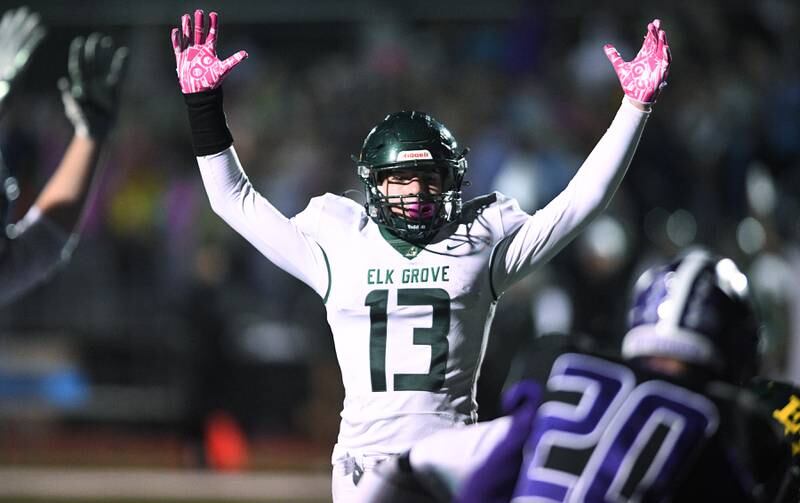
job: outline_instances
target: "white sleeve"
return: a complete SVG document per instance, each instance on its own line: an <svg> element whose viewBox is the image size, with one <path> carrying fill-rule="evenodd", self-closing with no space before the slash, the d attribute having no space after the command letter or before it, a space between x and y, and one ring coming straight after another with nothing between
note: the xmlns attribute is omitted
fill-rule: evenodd
<svg viewBox="0 0 800 503"><path fill-rule="evenodd" d="M410 472L401 468L396 455L380 463L372 470L366 470L358 485L352 503L440 503L450 501L458 493L469 476L486 461L496 445L506 437L513 419L509 415L494 420L440 431L418 441L408 453Z"/></svg>
<svg viewBox="0 0 800 503"><path fill-rule="evenodd" d="M328 284L328 271L325 253L315 239L301 231L293 220L287 218L255 190L245 174L233 146L221 152L197 158L203 182L213 211L275 265L307 284L321 296L325 294Z"/></svg>
<svg viewBox="0 0 800 503"><path fill-rule="evenodd" d="M13 228L12 238L5 241L5 249L0 257L0 279L2 283L0 290L0 304L9 303L29 289L45 279L63 262L68 260L77 242L77 234L72 236L42 214L38 207L32 206L23 218Z"/></svg>
<svg viewBox="0 0 800 503"><path fill-rule="evenodd" d="M429 480L445 484L452 494L457 494L465 481L477 468L483 464L494 449L507 435L513 419L510 415L493 420L441 431L424 438L412 447L409 458L411 466L423 485Z"/></svg>
<svg viewBox="0 0 800 503"><path fill-rule="evenodd" d="M619 185L633 157L649 114L624 101L610 126L564 190L549 203L529 217L516 231L498 243L492 256L492 286L497 296L522 277L549 260L581 232L592 219L606 208Z"/></svg>

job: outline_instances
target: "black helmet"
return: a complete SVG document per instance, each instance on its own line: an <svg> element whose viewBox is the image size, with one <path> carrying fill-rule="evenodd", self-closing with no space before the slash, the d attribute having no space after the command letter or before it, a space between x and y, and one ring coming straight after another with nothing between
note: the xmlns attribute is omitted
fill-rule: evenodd
<svg viewBox="0 0 800 503"><path fill-rule="evenodd" d="M759 327L753 304L749 296L747 279L731 259L712 256L704 250L694 250L664 266L653 267L642 274L635 286L632 306L629 315L629 330L623 339L622 350L623 357L666 356L709 369L727 381L739 383L755 375L758 367Z"/></svg>
<svg viewBox="0 0 800 503"><path fill-rule="evenodd" d="M461 185L467 168L466 149L460 150L455 139L448 129L428 114L416 111L403 111L387 115L367 136L356 160L358 175L364 184L367 198L366 208L370 217L378 223L386 227L398 236L409 241L423 241L433 236L442 226L456 218L461 210ZM411 198L404 196L387 197L379 189L380 184L391 171L400 169L423 172L434 171L439 173L443 182L441 195L419 194L413 196L414 201L433 205L434 211L414 218L408 217L407 212L393 213L392 207L404 209Z"/></svg>

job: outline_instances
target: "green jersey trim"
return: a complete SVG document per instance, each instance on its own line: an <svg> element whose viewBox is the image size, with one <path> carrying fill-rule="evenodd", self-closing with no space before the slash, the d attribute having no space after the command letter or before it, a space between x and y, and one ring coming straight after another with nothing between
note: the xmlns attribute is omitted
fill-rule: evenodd
<svg viewBox="0 0 800 503"><path fill-rule="evenodd" d="M489 263L489 285L494 300L497 301L503 292L497 292L494 281L494 267L498 248L506 241L514 238L520 230L518 229L506 236L495 244L490 256Z"/></svg>
<svg viewBox="0 0 800 503"><path fill-rule="evenodd" d="M494 285L493 270L497 247L502 241L502 240L493 247L491 252L488 267L489 285L493 300L496 302L499 298L495 289Z"/></svg>
<svg viewBox="0 0 800 503"><path fill-rule="evenodd" d="M329 260L325 251L323 247L317 243L317 244L322 252L326 267L328 279L328 286L324 296L323 297L323 304L326 304L330 294L332 285L332 274Z"/></svg>
<svg viewBox="0 0 800 503"><path fill-rule="evenodd" d="M404 257L409 260L415 259L428 243L430 241L427 242L416 244L404 240L391 233L392 232L382 225L377 225L383 238L399 253Z"/></svg>

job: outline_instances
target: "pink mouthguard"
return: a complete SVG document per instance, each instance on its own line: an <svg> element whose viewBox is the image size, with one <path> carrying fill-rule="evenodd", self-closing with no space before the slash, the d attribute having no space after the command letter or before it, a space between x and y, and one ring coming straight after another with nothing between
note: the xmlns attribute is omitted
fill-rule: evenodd
<svg viewBox="0 0 800 503"><path fill-rule="evenodd" d="M436 204L429 202L422 203L416 202L405 204L403 207L407 218L428 220L433 218L435 214Z"/></svg>

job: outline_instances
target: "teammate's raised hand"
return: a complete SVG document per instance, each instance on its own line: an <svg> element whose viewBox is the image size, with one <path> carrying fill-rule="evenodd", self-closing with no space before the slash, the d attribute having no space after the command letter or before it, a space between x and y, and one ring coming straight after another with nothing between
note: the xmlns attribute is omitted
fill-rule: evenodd
<svg viewBox="0 0 800 503"><path fill-rule="evenodd" d="M40 23L40 18L38 14L31 11L25 7L6 11L0 22L0 106L11 89L16 79L28 63L33 52L45 36L46 30Z"/></svg>
<svg viewBox="0 0 800 503"><path fill-rule="evenodd" d="M671 53L667 41L665 32L660 28L660 19L655 19L648 25L642 48L634 59L628 62L624 61L613 45L607 43L604 47L606 55L612 64L626 96L631 99L646 104L651 104L655 102L658 95L665 86L671 59Z"/></svg>
<svg viewBox="0 0 800 503"><path fill-rule="evenodd" d="M71 42L68 59L68 77L61 78L58 82L58 86L61 91L67 117L73 124L77 135L102 138L110 129L116 117L119 103L120 86L126 65L129 50L125 47L116 47L111 37L97 33L93 33L86 37L78 36Z"/></svg>
<svg viewBox="0 0 800 503"><path fill-rule="evenodd" d="M173 28L171 32L171 38L176 60L176 69L181 90L185 94L207 91L218 87L230 71L248 56L247 52L242 50L222 61L218 57L216 51L218 16L216 12L208 13L209 23L208 31L204 30L204 12L198 8L194 13L194 27L188 13L181 16L181 29Z"/></svg>

